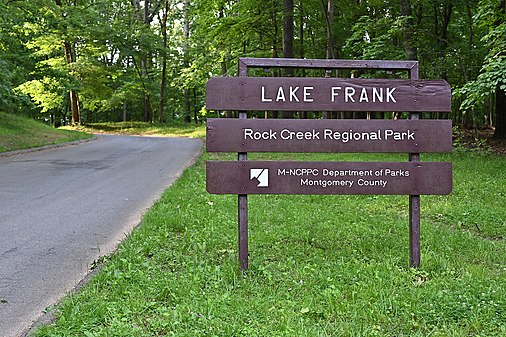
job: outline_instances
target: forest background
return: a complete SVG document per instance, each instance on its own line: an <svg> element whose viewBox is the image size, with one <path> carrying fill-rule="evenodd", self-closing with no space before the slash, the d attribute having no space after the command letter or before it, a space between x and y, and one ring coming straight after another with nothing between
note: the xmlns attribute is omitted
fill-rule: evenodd
<svg viewBox="0 0 506 337"><path fill-rule="evenodd" d="M506 0L208 0L0 0L0 111L23 115L42 120L55 126L110 121L170 122L174 121L199 122L218 113L205 110L205 82L212 76L236 76L238 57L262 57L419 60L421 79L446 79L453 88L453 111L448 115L428 115L423 118L451 118L455 124L470 128L492 128L496 138L506 138ZM260 72L256 76L275 76L406 77L404 73L344 71L333 73L299 70L295 74L274 69ZM364 118L364 114L356 113L349 115L312 113L311 118ZM283 117L275 112L269 117Z"/></svg>

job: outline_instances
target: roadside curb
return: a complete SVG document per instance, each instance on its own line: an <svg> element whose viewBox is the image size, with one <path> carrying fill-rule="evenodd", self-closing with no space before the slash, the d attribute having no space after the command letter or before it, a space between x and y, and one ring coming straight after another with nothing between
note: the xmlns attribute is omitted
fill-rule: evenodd
<svg viewBox="0 0 506 337"><path fill-rule="evenodd" d="M16 155L34 152L36 152L48 150L56 148L64 147L73 146L88 142L98 140L96 139L100 138L95 135L94 134L91 138L73 141L47 145L31 148L4 152L0 152L0 158L4 157L8 157Z"/></svg>
<svg viewBox="0 0 506 337"><path fill-rule="evenodd" d="M57 309L63 299L70 296L77 294L81 289L83 287L88 284L97 273L104 267L105 263L112 255L116 253L116 249L108 255L101 256L96 262L97 263L94 267L90 268L89 272L70 290L64 295L55 303L47 308L39 318L32 322L32 324L21 333L18 337L29 337L33 335L37 328L54 323L56 316ZM142 224L141 222L134 226L134 230Z"/></svg>

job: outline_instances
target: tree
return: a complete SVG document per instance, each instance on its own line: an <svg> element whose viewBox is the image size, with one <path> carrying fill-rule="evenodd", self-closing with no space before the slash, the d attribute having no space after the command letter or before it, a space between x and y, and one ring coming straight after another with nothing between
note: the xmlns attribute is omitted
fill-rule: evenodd
<svg viewBox="0 0 506 337"><path fill-rule="evenodd" d="M417 60L418 57L417 52L417 48L414 39L414 29L415 31L414 23L414 19L411 6L410 0L400 0L400 13L404 20L403 23L403 43L406 56L407 60Z"/></svg>
<svg viewBox="0 0 506 337"><path fill-rule="evenodd" d="M470 111L474 109L476 105L484 104L488 97L495 96L495 109L496 119L494 137L505 139L506 135L506 69L504 65L506 64L506 0L495 0L491 1L480 1L479 10L477 16L477 21L489 31L482 39L489 50L483 62L480 73L476 79L465 84L463 87L456 91L456 95L465 97L460 107L465 111Z"/></svg>
<svg viewBox="0 0 506 337"><path fill-rule="evenodd" d="M334 59L335 57L334 48L333 33L334 13L334 9L335 5L334 0L328 0L326 7L325 4L322 0L322 6L325 12L325 20L327 36L326 59Z"/></svg>
<svg viewBox="0 0 506 337"><path fill-rule="evenodd" d="M156 1L144 0L141 4L141 0L130 0L135 9L137 21L142 24L140 28L141 33L139 42L140 58L140 64L139 75L143 84L144 96L144 122L153 122L153 115L151 103L150 86L152 83L150 74L152 63L152 45L150 37L151 29L151 24L153 20L157 15L161 7L163 1L160 0Z"/></svg>
<svg viewBox="0 0 506 337"><path fill-rule="evenodd" d="M76 34L76 14L78 10L74 3L68 6L60 0L47 1L36 1L29 7L23 8L29 13L35 13L43 7L43 20L37 19L37 15L29 16L25 28L25 34L30 34L25 44L31 52L31 57L35 64L35 76L32 75L30 79L16 88L18 92L29 95L44 112L48 112L56 125L66 120L67 104L71 110L71 124L80 124L80 106L77 91L79 87L79 81L76 70L77 54L75 48ZM60 97L63 93L67 97ZM61 117L53 117L61 114Z"/></svg>
<svg viewBox="0 0 506 337"><path fill-rule="evenodd" d="M1 1L0 4L0 74L0 110L28 114L34 110L33 104L23 97L15 92L14 88L26 80L34 70L33 64L27 61L30 57L30 51L26 46L26 31L25 22L35 19L29 9L34 4L25 2L16 3Z"/></svg>
<svg viewBox="0 0 506 337"><path fill-rule="evenodd" d="M504 0L479 1L465 0L297 0L198 0L100 0L8 0L0 3L0 69L3 75L0 79L0 104L4 109L34 111L40 118L53 120L55 124L69 120L89 122L119 120L161 121L175 119L200 120L198 113L204 105L205 84L210 75L235 76L238 57L285 57L365 59L417 59L420 63L420 78L446 78L456 90L454 120L476 125L487 124L494 116L497 136L501 135L504 116L504 17ZM254 76L324 76L322 70L304 70L254 69L249 72ZM354 76L387 76L386 72L355 72ZM344 70L338 75L350 76L352 71ZM406 76L405 72L387 75L394 77ZM158 114L153 117L156 105Z"/></svg>
<svg viewBox="0 0 506 337"><path fill-rule="evenodd" d="M77 55L75 49L74 42L71 36L69 36L67 27L66 18L67 14L63 4L61 0L55 0L56 4L63 9L63 13L62 27L64 52L66 64L71 68L72 64L76 62ZM77 91L73 87L69 91L70 104L71 108L71 125L77 125L81 123L81 118L79 98Z"/></svg>
<svg viewBox="0 0 506 337"><path fill-rule="evenodd" d="M158 114L158 122L162 124L164 117L165 93L166 89L167 57L168 36L167 35L167 23L169 7L169 1L165 0L165 4L162 18L159 20L161 25L161 31L163 39L162 62L162 67L160 89L160 96Z"/></svg>
<svg viewBox="0 0 506 337"><path fill-rule="evenodd" d="M283 0L283 58L294 58L294 23L293 25L294 17L294 5L293 0ZM284 68L284 76L291 77L293 76L293 68ZM291 111L283 111L283 118L293 118L295 112Z"/></svg>
<svg viewBox="0 0 506 337"><path fill-rule="evenodd" d="M189 66L189 49L190 27L190 18L189 14L190 8L190 0L184 0L183 5L183 32L184 34L182 51L183 49L183 66L187 69ZM191 122L190 111L190 93L189 89L186 85L184 88L184 116L186 122Z"/></svg>

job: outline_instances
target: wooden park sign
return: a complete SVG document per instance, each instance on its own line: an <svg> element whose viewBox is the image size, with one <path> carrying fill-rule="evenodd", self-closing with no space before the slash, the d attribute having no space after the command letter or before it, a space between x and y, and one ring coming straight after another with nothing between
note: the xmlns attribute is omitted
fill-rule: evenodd
<svg viewBox="0 0 506 337"><path fill-rule="evenodd" d="M340 195L368 194L385 195L442 195L449 194L452 189L451 170L451 163L443 162L385 162L310 162L288 161L250 161L244 162L222 161L207 161L207 191L213 194L307 194Z"/></svg>
<svg viewBox="0 0 506 337"><path fill-rule="evenodd" d="M447 136L452 132L452 120L336 120L268 119L218 119L207 119L207 129L206 146L208 152L311 152L332 153L345 152L349 153L358 152L398 152L402 153L425 152L450 152L452 148L452 138Z"/></svg>
<svg viewBox="0 0 506 337"><path fill-rule="evenodd" d="M368 79L316 78L297 78L293 77L283 78L264 77L248 78L239 78L216 77L210 79L207 84L206 99L206 108L213 110L258 110L343 111L443 111L450 107L450 88L447 82L442 80L412 80L392 79L388 80Z"/></svg>
<svg viewBox="0 0 506 337"><path fill-rule="evenodd" d="M210 194L238 194L239 250L239 265L241 269L248 269L248 237L247 194L355 194L410 195L410 265L417 268L420 263L420 195L430 194L439 195L449 194L452 189L452 164L444 162L420 162L420 152L452 152L451 120L419 120L419 112L427 111L450 112L451 98L449 85L444 81L417 80L418 62L332 60L326 63L321 60L265 59L239 59L239 78L212 78L207 82L206 107L210 110L240 110L240 119L207 119L207 152L238 152L238 161L207 161L207 189ZM361 69L400 69L409 71L410 80L318 78L247 78L247 67L295 67L337 69L346 68ZM288 161L247 161L247 152L402 152L409 153L409 162L310 162ZM410 120L303 120L299 119L269 120L247 119L247 110L332 111L410 111Z"/></svg>

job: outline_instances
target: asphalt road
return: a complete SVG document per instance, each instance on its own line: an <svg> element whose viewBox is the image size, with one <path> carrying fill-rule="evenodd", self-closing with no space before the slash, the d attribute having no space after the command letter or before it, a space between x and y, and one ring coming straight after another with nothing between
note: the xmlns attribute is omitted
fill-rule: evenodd
<svg viewBox="0 0 506 337"><path fill-rule="evenodd" d="M202 141L194 139L116 136L101 136L96 140L81 144L9 156L0 158L0 337L20 336L41 316L45 308L55 303L88 274L90 265L96 259L111 252L117 245L139 222L143 213L198 155L202 147Z"/></svg>

